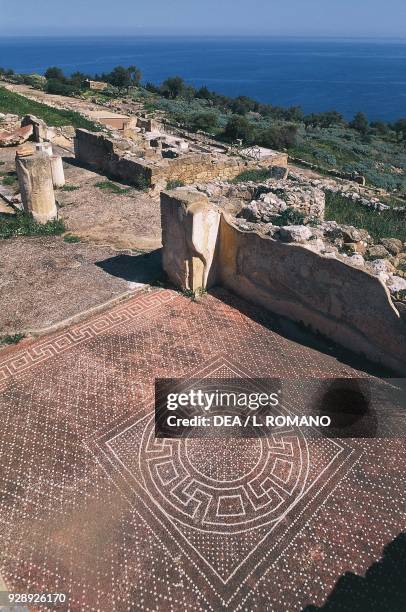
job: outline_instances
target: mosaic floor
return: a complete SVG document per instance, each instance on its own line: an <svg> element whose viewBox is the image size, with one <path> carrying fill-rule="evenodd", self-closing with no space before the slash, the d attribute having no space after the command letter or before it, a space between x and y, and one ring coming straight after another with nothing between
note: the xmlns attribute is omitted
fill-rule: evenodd
<svg viewBox="0 0 406 612"><path fill-rule="evenodd" d="M287 338L275 331L264 313L223 292L208 296L197 303L167 289L139 295L112 310L58 334L7 351L0 356L0 410L2 426L0 434L0 571L8 588L22 592L65 592L69 600L59 609L112 611L151 610L243 610L296 611L312 604L321 607L345 571L362 575L380 558L384 546L396 538L405 527L405 440L332 440L316 436L312 439L278 437L246 440L160 440L154 438L153 399L154 377L343 377L360 374L333 356Z"/></svg>

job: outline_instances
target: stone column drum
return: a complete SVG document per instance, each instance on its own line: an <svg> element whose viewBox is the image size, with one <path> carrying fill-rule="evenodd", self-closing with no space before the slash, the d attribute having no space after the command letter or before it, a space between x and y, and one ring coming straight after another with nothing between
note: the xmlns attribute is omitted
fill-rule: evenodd
<svg viewBox="0 0 406 612"><path fill-rule="evenodd" d="M55 188L62 188L65 184L65 179L62 158L58 155L52 155L50 158L51 169L52 173L53 184Z"/></svg>
<svg viewBox="0 0 406 612"><path fill-rule="evenodd" d="M31 214L36 221L43 224L49 221L57 218L57 211L54 192L50 159L48 155L44 153L39 153L33 154L23 150L16 152L16 168L21 194L23 208L26 213Z"/></svg>

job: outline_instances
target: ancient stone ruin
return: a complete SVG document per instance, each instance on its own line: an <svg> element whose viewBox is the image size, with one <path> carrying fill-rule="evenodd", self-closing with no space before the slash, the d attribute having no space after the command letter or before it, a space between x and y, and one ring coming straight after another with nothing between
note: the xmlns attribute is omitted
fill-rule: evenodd
<svg viewBox="0 0 406 612"><path fill-rule="evenodd" d="M31 147L25 146L16 151L16 169L21 193L22 205L25 212L33 216L36 221L40 223L45 223L58 217L55 199L51 165L49 156L43 152L34 152Z"/></svg>
<svg viewBox="0 0 406 612"><path fill-rule="evenodd" d="M237 294L278 314L303 324L339 344L397 371L406 372L406 323L392 301L385 279L348 257L340 256L321 236L322 232L319 226L300 225L273 226L264 232L245 225L247 221L226 211L218 194L210 199L203 191L181 188L161 193L161 211L163 238L163 266L171 282L180 288L196 292L219 284ZM316 197L316 204L304 194L297 205L306 213L322 217L322 196ZM281 204L271 194L270 204L274 210L281 211ZM262 215L261 208L251 206L250 210Z"/></svg>
<svg viewBox="0 0 406 612"><path fill-rule="evenodd" d="M217 179L230 180L245 170L252 168L278 166L287 167L287 154L263 149L261 156L255 159L249 157L248 153L239 155L230 155L225 147L204 146L196 142L177 137L158 130L154 122L146 118L139 118L137 122L137 128L128 128L126 139L114 133L110 136L100 133L93 133L83 129L76 129L75 154L77 160L98 170L114 178L134 185L158 189L165 188L168 182L179 182L185 184L191 184L198 181L207 182Z"/></svg>

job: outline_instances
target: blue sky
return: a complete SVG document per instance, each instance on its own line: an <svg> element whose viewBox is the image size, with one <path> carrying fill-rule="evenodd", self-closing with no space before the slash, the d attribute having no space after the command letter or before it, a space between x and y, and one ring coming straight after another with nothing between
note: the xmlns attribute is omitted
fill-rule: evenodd
<svg viewBox="0 0 406 612"><path fill-rule="evenodd" d="M308 36L332 36L395 37L406 38L406 0L156 0L21 0L17 3L7 0L0 0L0 35L9 35L138 34L202 34Z"/></svg>

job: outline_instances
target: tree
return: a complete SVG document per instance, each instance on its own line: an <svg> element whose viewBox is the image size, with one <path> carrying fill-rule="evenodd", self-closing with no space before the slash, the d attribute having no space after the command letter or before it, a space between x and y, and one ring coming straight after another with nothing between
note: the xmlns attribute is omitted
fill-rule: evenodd
<svg viewBox="0 0 406 612"><path fill-rule="evenodd" d="M130 75L133 86L134 85L138 86L141 80L142 75L141 70L137 67L133 65L132 65L128 67L128 71Z"/></svg>
<svg viewBox="0 0 406 612"><path fill-rule="evenodd" d="M51 79L55 79L61 81L65 81L65 76L62 70L58 67L49 67L46 71L44 75L47 80Z"/></svg>
<svg viewBox="0 0 406 612"><path fill-rule="evenodd" d="M259 131L256 135L256 140L259 145L273 149L283 149L292 147L297 144L297 139L298 129L296 125L292 124L286 124L288 125L275 126Z"/></svg>
<svg viewBox="0 0 406 612"><path fill-rule="evenodd" d="M400 118L394 125L393 127L396 133L402 140L406 140L406 118Z"/></svg>
<svg viewBox="0 0 406 612"><path fill-rule="evenodd" d="M46 92L51 94L68 96L77 95L80 91L79 87L70 81L64 82L58 79L49 79L46 81L45 90Z"/></svg>
<svg viewBox="0 0 406 612"><path fill-rule="evenodd" d="M368 131L369 127L369 123L368 119L364 113L360 112L358 112L354 117L352 121L349 123L349 127L356 130L362 134L365 135Z"/></svg>
<svg viewBox="0 0 406 612"><path fill-rule="evenodd" d="M106 80L112 85L116 87L121 88L129 87L131 81L131 77L127 69L122 66L117 66L106 76Z"/></svg>
<svg viewBox="0 0 406 612"><path fill-rule="evenodd" d="M334 111L330 111L319 113L313 113L304 117L304 121L306 126L326 128L336 125L343 125L345 122L344 117L339 112L332 110Z"/></svg>
<svg viewBox="0 0 406 612"><path fill-rule="evenodd" d="M183 79L178 76L170 77L163 82L162 87L162 92L164 96L171 99L175 99L181 96L185 89L185 83Z"/></svg>
<svg viewBox="0 0 406 612"><path fill-rule="evenodd" d="M210 132L215 129L218 125L218 118L216 114L211 112L204 112L194 116L192 122L194 129L201 130L206 132Z"/></svg>
<svg viewBox="0 0 406 612"><path fill-rule="evenodd" d="M89 75L87 75L79 71L73 72L70 78L70 82L77 87L82 87L85 81L90 78Z"/></svg>
<svg viewBox="0 0 406 612"><path fill-rule="evenodd" d="M376 121L370 123L370 127L379 135L384 136L390 133L390 126L386 123L382 121Z"/></svg>
<svg viewBox="0 0 406 612"><path fill-rule="evenodd" d="M196 95L196 97L202 99L211 100L212 98L212 94L207 87L208 86L202 86L201 88L197 90Z"/></svg>
<svg viewBox="0 0 406 612"><path fill-rule="evenodd" d="M251 123L243 116L237 115L233 115L229 120L225 128L225 133L226 138L232 141L239 139L247 142L251 139L253 131L253 127Z"/></svg>

